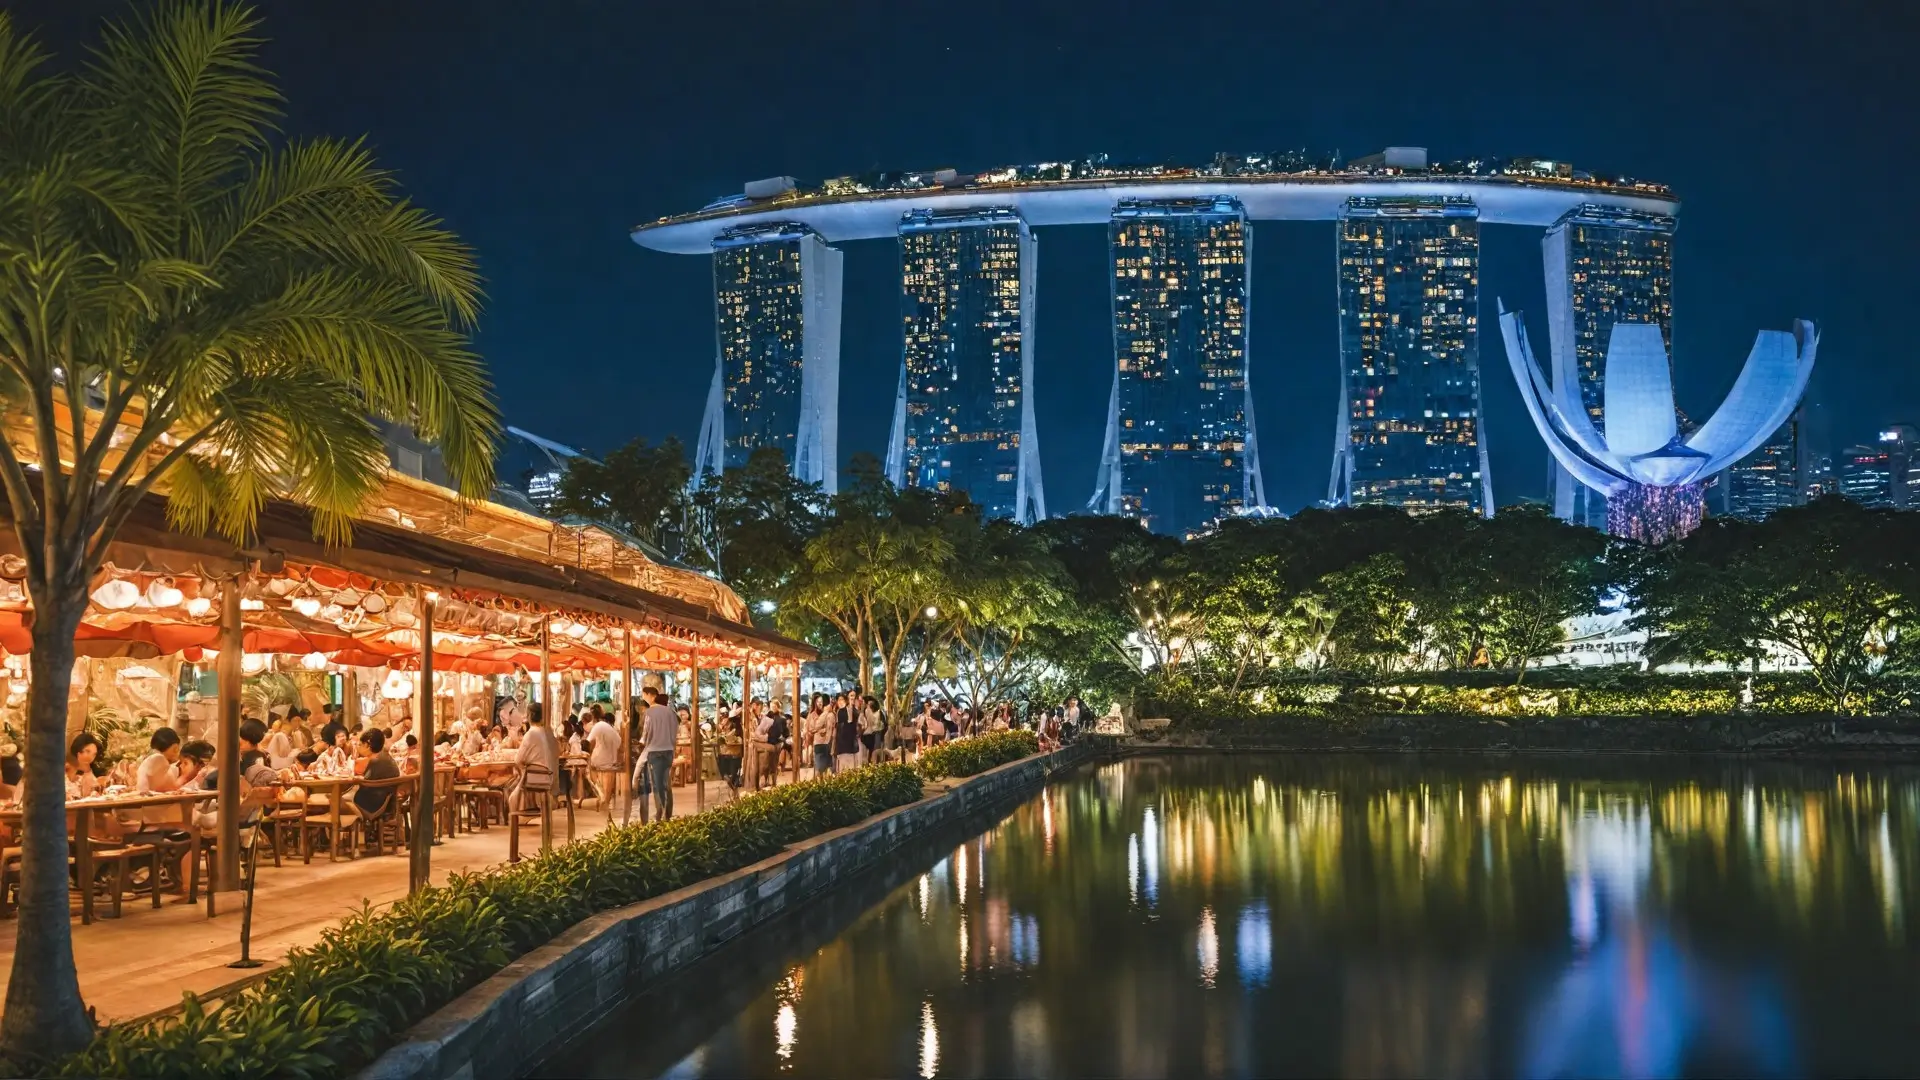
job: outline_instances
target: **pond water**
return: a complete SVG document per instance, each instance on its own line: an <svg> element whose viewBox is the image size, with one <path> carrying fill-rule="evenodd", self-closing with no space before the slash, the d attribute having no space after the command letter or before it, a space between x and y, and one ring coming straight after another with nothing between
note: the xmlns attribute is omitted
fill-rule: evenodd
<svg viewBox="0 0 1920 1080"><path fill-rule="evenodd" d="M554 1076L793 1077L959 1076L1746 1076L1920 1073L1920 892L1920 773L1909 769L1592 758L1511 761L1307 756L1176 756L1098 766L1057 782L989 829L937 858L822 899L812 919L747 937L689 975L665 981L547 1067Z"/></svg>

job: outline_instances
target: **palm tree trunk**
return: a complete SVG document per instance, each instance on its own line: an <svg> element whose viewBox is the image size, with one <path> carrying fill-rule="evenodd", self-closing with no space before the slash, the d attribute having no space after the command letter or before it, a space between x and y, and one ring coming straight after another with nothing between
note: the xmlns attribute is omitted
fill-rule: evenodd
<svg viewBox="0 0 1920 1080"><path fill-rule="evenodd" d="M17 1058L44 1060L84 1049L93 1036L93 1027L80 994L71 939L64 771L68 698L75 654L74 635L86 604L85 580L53 588L47 606L37 604L32 628L31 683L23 783L22 864L15 953L0 1031L0 1047Z"/></svg>

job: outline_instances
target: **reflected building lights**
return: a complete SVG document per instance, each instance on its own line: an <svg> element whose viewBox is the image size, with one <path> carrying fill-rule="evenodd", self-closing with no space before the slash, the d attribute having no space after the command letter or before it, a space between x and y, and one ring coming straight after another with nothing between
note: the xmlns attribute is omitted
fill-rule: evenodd
<svg viewBox="0 0 1920 1080"><path fill-rule="evenodd" d="M937 1073L939 1061L939 1040L933 1008L930 1001L925 1001L922 1006L921 1020L919 1064L919 1075L925 1080L931 1080Z"/></svg>
<svg viewBox="0 0 1920 1080"><path fill-rule="evenodd" d="M1156 904L1158 895L1159 858L1160 845L1159 830L1154 808L1147 807L1144 814L1141 840L1144 886L1144 893L1149 906Z"/></svg>
<svg viewBox="0 0 1920 1080"><path fill-rule="evenodd" d="M1139 903L1140 867L1140 841L1139 834L1129 834L1127 854L1129 899L1132 905L1137 907Z"/></svg>
<svg viewBox="0 0 1920 1080"><path fill-rule="evenodd" d="M775 1018L776 1053L783 1063L783 1067L792 1060L797 1037L797 1013L792 1003L784 1002L779 1005Z"/></svg>
<svg viewBox="0 0 1920 1080"><path fill-rule="evenodd" d="M1212 907L1204 907L1201 912L1196 943L1196 952L1201 986L1212 989L1216 984L1219 968L1219 942Z"/></svg>
<svg viewBox="0 0 1920 1080"><path fill-rule="evenodd" d="M1243 987L1262 988L1268 985L1271 972L1272 944L1269 907L1264 900L1256 900L1245 905L1239 915L1236 933L1235 954L1239 980Z"/></svg>

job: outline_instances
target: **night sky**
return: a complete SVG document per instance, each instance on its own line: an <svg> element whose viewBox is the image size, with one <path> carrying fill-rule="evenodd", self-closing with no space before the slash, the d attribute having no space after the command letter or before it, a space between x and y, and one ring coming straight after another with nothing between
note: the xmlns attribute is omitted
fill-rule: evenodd
<svg viewBox="0 0 1920 1080"><path fill-rule="evenodd" d="M1681 408L1702 418L1724 395L1757 330L1809 316L1824 332L1813 388L1836 445L1867 439L1884 422L1920 420L1920 353L1914 345L1920 210L1913 73L1920 20L1904 2L1382 3L866 2L658 4L589 0L273 0L265 5L268 67L281 75L291 134L366 135L415 200L443 216L479 253L490 297L479 335L509 423L599 452L641 435L695 437L714 354L709 260L640 250L627 237L633 223L696 208L752 179L787 173L805 181L878 168L977 168L1106 152L1121 160L1207 161L1215 153L1305 148L1357 156L1387 145L1426 145L1435 159L1531 154L1670 183L1684 203L1676 244L1674 337ZM1337 393L1333 225L1260 222L1254 232L1251 361L1268 496L1289 511L1325 494ZM1049 507L1077 509L1090 494L1112 367L1103 227L1040 229L1037 404ZM1536 341L1545 342L1539 230L1487 225L1483 231L1482 368L1495 493L1502 503L1544 494L1547 458L1513 387L1493 319L1496 295L1527 311ZM898 370L897 245L874 240L847 245L840 450L882 452ZM29 0L4 6L67 54L119 0Z"/></svg>

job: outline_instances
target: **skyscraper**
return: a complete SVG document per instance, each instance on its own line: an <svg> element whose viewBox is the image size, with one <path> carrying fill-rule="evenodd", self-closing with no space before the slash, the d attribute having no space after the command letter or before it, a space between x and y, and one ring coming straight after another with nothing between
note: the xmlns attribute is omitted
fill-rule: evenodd
<svg viewBox="0 0 1920 1080"><path fill-rule="evenodd" d="M1381 504L1416 509L1457 507L1492 513L1491 483L1480 433L1480 386L1477 342L1479 243L1477 208L1468 197L1349 198L1338 224L1337 260L1343 389L1329 501L1341 505Z"/></svg>
<svg viewBox="0 0 1920 1080"><path fill-rule="evenodd" d="M1671 358L1671 297L1673 217L1587 203L1563 214L1542 238L1553 380L1577 379L1580 399L1599 432L1604 433L1603 394L1606 355L1615 322L1656 323ZM1606 527L1605 497L1577 483L1555 462L1550 467L1555 511L1562 518L1599 528Z"/></svg>
<svg viewBox="0 0 1920 1080"><path fill-rule="evenodd" d="M695 455L695 479L742 463L755 448L776 447L786 454L796 477L834 491L837 478L837 416L843 255L810 227L795 223L773 223L728 230L712 241L717 340L716 370Z"/></svg>
<svg viewBox="0 0 1920 1080"><path fill-rule="evenodd" d="M1265 506L1255 447L1247 377L1250 238L1245 211L1235 198L1217 196L1197 199L1122 200L1109 219L1116 378L1110 401L1108 431L1092 509L1138 517L1152 531L1176 536L1197 533L1219 517L1248 505Z"/></svg>
<svg viewBox="0 0 1920 1080"><path fill-rule="evenodd" d="M1867 506L1900 509L1908 508L1916 504L1916 481L1920 479L1920 430L1908 424L1894 424L1880 430L1874 443L1850 447L1842 454L1839 483L1841 493Z"/></svg>
<svg viewBox="0 0 1920 1080"><path fill-rule="evenodd" d="M1731 516L1755 521L1762 520L1777 510L1802 502L1803 480L1801 473L1801 416L1797 411L1795 416L1782 426L1759 448L1727 470L1721 481L1725 486L1726 512Z"/></svg>
<svg viewBox="0 0 1920 1080"><path fill-rule="evenodd" d="M903 342L903 380L888 471L896 484L967 491L987 517L1012 517L1025 523L1045 516L1032 396L1035 240L1017 211L1007 208L909 211L900 223Z"/></svg>

